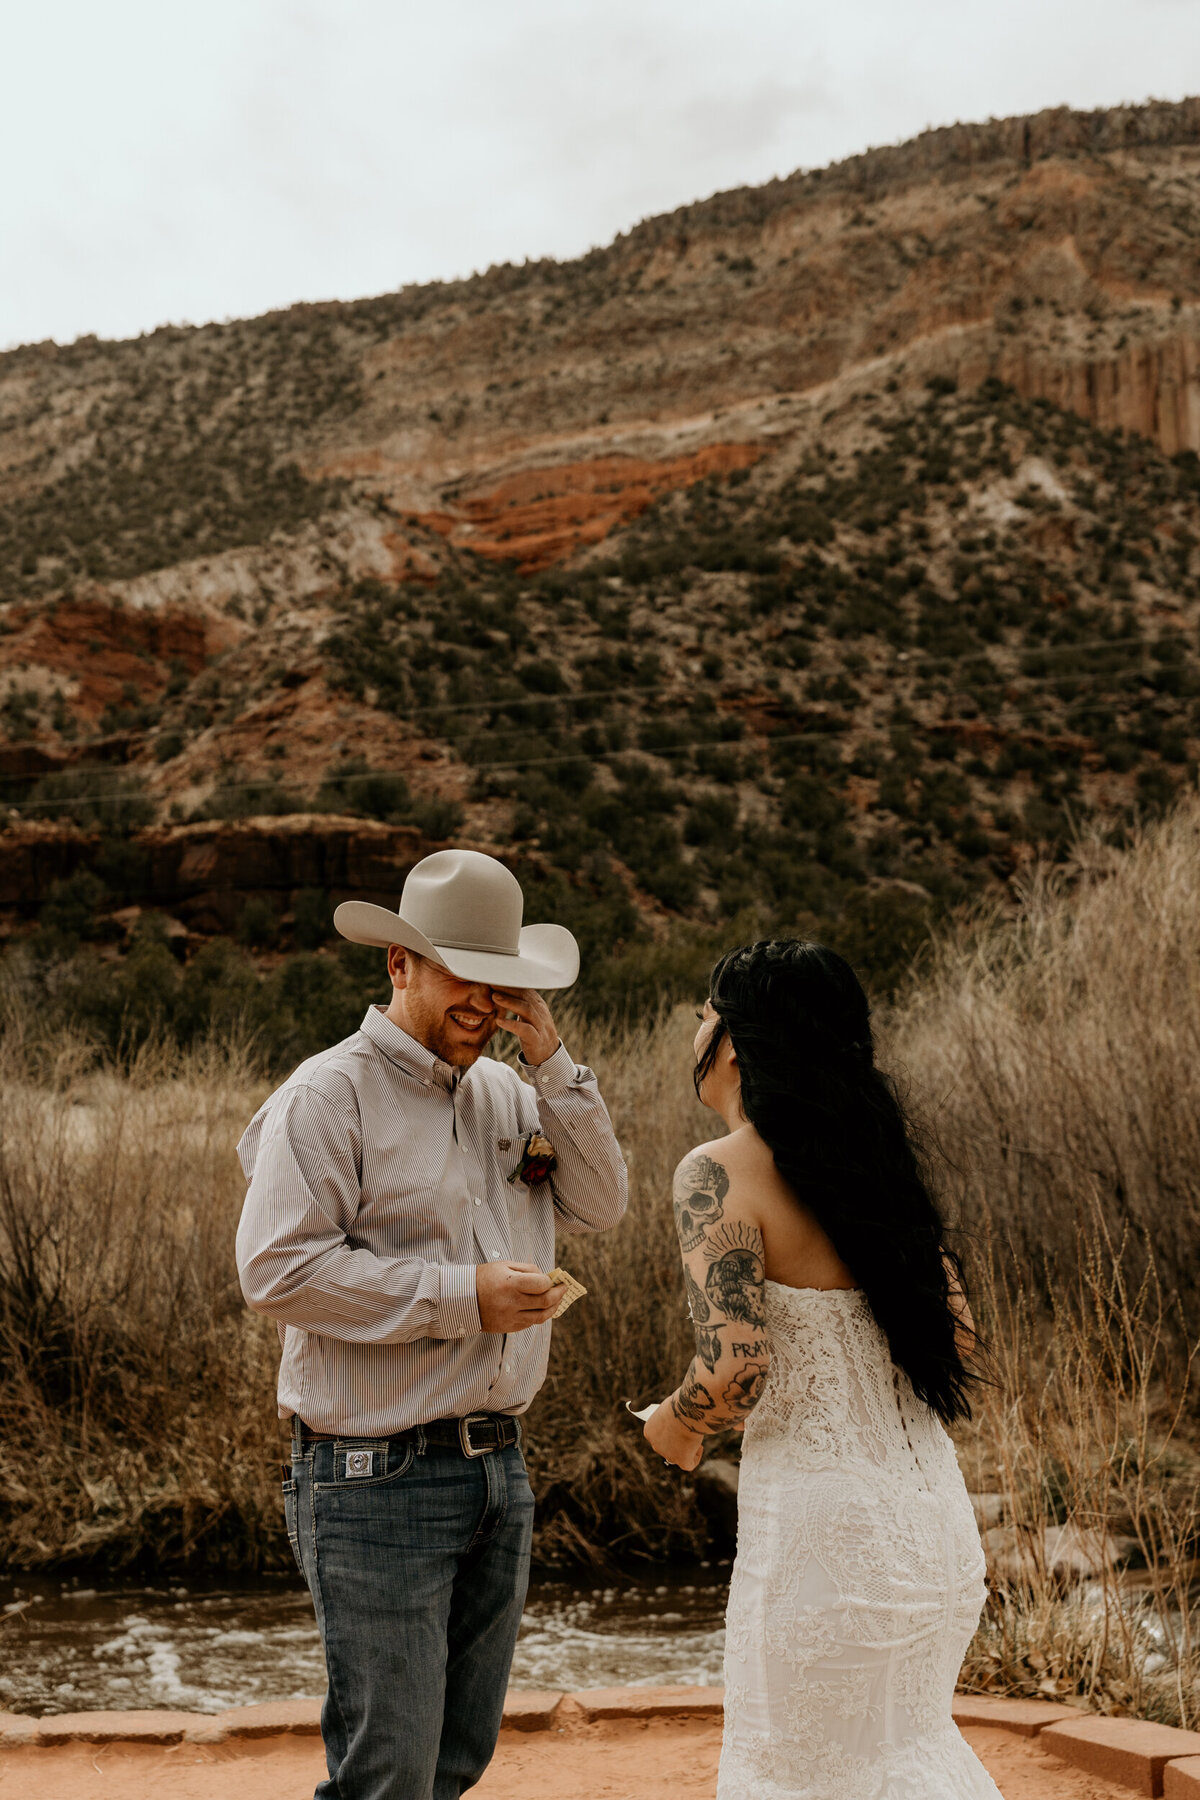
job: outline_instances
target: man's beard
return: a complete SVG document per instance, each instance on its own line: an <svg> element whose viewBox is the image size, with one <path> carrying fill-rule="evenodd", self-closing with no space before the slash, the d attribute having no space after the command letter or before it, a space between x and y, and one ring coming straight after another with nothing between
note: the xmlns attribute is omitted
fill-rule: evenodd
<svg viewBox="0 0 1200 1800"><path fill-rule="evenodd" d="M451 1067L470 1068L494 1035L499 1023L493 1019L487 1031L467 1041L457 1036L454 1025L442 1018L431 1021L422 1041L434 1054Z"/></svg>

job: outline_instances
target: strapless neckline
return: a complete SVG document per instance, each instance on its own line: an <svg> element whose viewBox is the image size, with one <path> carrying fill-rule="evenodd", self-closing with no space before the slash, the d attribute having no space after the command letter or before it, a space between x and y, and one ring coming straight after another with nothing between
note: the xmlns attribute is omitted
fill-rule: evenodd
<svg viewBox="0 0 1200 1800"><path fill-rule="evenodd" d="M798 1287L765 1278L764 1285L786 1294L793 1294L809 1296L845 1296L857 1298L864 1296L864 1290L860 1287L837 1288Z"/></svg>

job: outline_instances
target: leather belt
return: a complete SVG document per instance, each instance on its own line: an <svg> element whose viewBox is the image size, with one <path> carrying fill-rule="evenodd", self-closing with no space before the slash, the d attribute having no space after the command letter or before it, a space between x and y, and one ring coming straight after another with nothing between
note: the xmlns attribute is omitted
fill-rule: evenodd
<svg viewBox="0 0 1200 1800"><path fill-rule="evenodd" d="M422 1440L428 1446L458 1450L466 1458L477 1458L520 1443L520 1428L517 1418L507 1414L475 1413L459 1419L437 1420L390 1435L387 1442L408 1444ZM353 1437L367 1437L371 1434L327 1433L313 1431L297 1417L298 1435L302 1443L329 1441L347 1441Z"/></svg>

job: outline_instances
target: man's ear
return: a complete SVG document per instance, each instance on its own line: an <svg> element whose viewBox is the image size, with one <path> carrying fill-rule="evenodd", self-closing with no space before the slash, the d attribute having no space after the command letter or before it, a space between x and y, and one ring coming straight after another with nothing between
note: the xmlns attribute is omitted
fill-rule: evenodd
<svg viewBox="0 0 1200 1800"><path fill-rule="evenodd" d="M409 984L413 960L413 954L406 947L399 945L390 945L387 954L387 971L394 990L403 991Z"/></svg>

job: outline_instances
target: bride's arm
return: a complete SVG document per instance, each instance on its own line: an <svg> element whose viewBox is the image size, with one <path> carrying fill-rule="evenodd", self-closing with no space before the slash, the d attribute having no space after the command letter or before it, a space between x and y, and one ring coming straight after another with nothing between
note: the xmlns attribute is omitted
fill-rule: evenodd
<svg viewBox="0 0 1200 1800"><path fill-rule="evenodd" d="M757 1223L747 1217L731 1195L728 1171L710 1146L692 1153L677 1168L674 1186L674 1212L697 1351L679 1387L647 1422L645 1436L670 1461L691 1469L699 1462L704 1434L742 1425L759 1398L769 1365L769 1347L765 1336L763 1239Z"/></svg>

